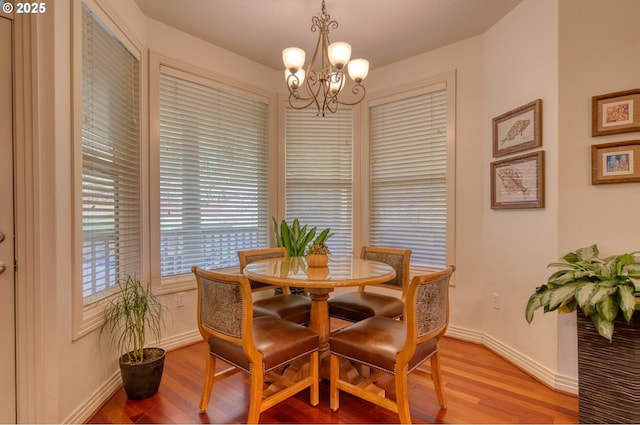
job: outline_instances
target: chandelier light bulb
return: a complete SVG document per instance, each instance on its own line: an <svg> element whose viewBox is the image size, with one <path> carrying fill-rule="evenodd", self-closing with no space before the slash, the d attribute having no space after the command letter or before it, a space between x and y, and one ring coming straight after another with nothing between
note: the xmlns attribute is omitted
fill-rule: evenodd
<svg viewBox="0 0 640 425"><path fill-rule="evenodd" d="M305 53L302 49L295 47L288 47L283 50L283 61L286 69L294 73L303 67L305 60Z"/></svg>
<svg viewBox="0 0 640 425"><path fill-rule="evenodd" d="M330 78L329 81L329 90L332 96L334 96L338 94L341 90L344 82L344 79L337 73L333 73Z"/></svg>
<svg viewBox="0 0 640 425"><path fill-rule="evenodd" d="M348 72L351 79L357 83L359 83L365 79L368 74L369 68L369 62L364 59L355 59L348 63Z"/></svg>
<svg viewBox="0 0 640 425"><path fill-rule="evenodd" d="M285 79L290 89L297 89L302 86L305 78L305 70L301 68L296 73L292 73L287 68L285 71Z"/></svg>
<svg viewBox="0 0 640 425"><path fill-rule="evenodd" d="M340 69L349 62L351 54L351 47L349 43L343 42L334 42L329 45L328 50L328 54L330 62L339 69Z"/></svg>

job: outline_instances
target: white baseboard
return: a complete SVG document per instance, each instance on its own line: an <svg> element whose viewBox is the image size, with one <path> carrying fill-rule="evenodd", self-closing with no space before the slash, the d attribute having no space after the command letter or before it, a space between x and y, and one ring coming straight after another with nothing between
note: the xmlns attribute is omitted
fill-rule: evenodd
<svg viewBox="0 0 640 425"><path fill-rule="evenodd" d="M163 339L160 346L166 350L169 351L183 347L203 340L202 336L197 329L178 335Z"/></svg>
<svg viewBox="0 0 640 425"><path fill-rule="evenodd" d="M449 325L447 329L446 336L478 344L483 344L483 333L473 330Z"/></svg>
<svg viewBox="0 0 640 425"><path fill-rule="evenodd" d="M122 385L122 381L120 371L116 370L86 401L61 422L64 424L82 424L87 422L100 408Z"/></svg>
<svg viewBox="0 0 640 425"><path fill-rule="evenodd" d="M453 326L449 326L446 336L480 344L486 347L551 388L560 391L572 394L578 394L578 379L576 378L558 374L507 345L489 335L473 330Z"/></svg>
<svg viewBox="0 0 640 425"><path fill-rule="evenodd" d="M62 423L67 424L79 424L86 423L102 406L107 401L119 390L122 384L119 368L80 406L67 417ZM183 347L203 340L197 328L195 330L167 338L162 340L158 345L168 351Z"/></svg>

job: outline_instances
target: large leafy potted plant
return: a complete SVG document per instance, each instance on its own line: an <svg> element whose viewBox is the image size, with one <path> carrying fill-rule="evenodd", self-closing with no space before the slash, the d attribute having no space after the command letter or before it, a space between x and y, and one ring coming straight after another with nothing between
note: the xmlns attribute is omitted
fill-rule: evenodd
<svg viewBox="0 0 640 425"><path fill-rule="evenodd" d="M600 258L598 247L594 245L565 254L563 263L553 263L548 266L561 268L551 275L546 283L538 287L530 297L525 312L526 320L531 323L535 311L541 307L545 313L557 310L560 314L578 310L578 344L579 418L581 423L637 423L640 419L640 379L640 314L633 314L639 309L638 296L640 289L640 260L636 252Z"/></svg>
<svg viewBox="0 0 640 425"><path fill-rule="evenodd" d="M640 291L640 260L635 257L636 252L603 258L598 257L599 251L596 244L567 254L563 258L565 263L552 263L547 267L557 267L562 268L550 276L547 282L537 288L535 292L529 299L526 309L526 320L531 323L535 310L543 308L545 313L557 310L561 313L569 313L579 308L584 315L590 318L599 334L611 341L614 329L614 320L621 314L627 322L631 321L636 305L635 291Z"/></svg>
<svg viewBox="0 0 640 425"><path fill-rule="evenodd" d="M121 354L119 361L123 385L128 398L135 400L145 399L153 395L158 391L163 371L165 355L165 350L158 348L146 348L146 338L148 334L158 341L164 324L164 316L165 308L151 292L150 284L144 284L134 276L128 276L118 281L119 292L110 299L104 310L104 323L101 329L101 333L106 332L109 336L109 341Z"/></svg>

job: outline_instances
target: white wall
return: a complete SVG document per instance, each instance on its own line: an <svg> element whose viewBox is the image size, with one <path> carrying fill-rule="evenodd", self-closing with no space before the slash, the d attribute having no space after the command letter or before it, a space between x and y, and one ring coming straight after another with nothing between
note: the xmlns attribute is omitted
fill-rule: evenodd
<svg viewBox="0 0 640 425"><path fill-rule="evenodd" d="M560 61L558 122L560 122L558 137L558 246L560 255L594 243L598 244L601 255L607 256L640 250L640 183L591 185L591 145L640 139L639 132L597 137L591 137L591 97L614 92L640 88L640 0L561 0L559 6L561 24L559 34L559 55ZM574 367L566 361L575 355L575 314L561 321L558 367L561 372L568 373Z"/></svg>
<svg viewBox="0 0 640 425"><path fill-rule="evenodd" d="M526 368L549 374L545 379L549 381L557 367L557 327L554 316L544 320L536 319L530 326L525 322L524 313L527 300L537 286L543 283L548 275L544 266L557 259L558 176L556 171L558 138L558 47L558 0L539 0L523 2L485 34L485 97L483 137L484 147L484 220L483 258L485 267L483 295L479 300L484 332L494 345L508 352L514 351L534 360ZM492 118L535 100L542 99L542 148L545 153L545 207L538 209L491 209L489 163L506 157L492 158ZM491 308L491 298L494 293L500 297L500 309ZM520 152L511 156L517 156L527 152Z"/></svg>
<svg viewBox="0 0 640 425"><path fill-rule="evenodd" d="M524 319L524 308L530 293L550 275L545 266L570 250L596 241L605 255L636 249L640 232L640 183L590 186L590 144L639 138L637 134L590 138L590 96L638 87L640 63L640 10L638 0L525 0L487 33L371 72L366 84L371 93L453 70L457 71L456 287L452 288L451 332L468 339L482 341L557 387L575 385L575 323L554 314L537 316L530 326ZM53 15L44 18L40 36L47 51L40 51L41 93L47 96L41 115L43 153L38 177L42 183L39 208L43 254L37 270L44 276L36 290L46 307L31 328L43 342L31 362L44 373L21 385L34 385L39 398L30 422L84 421L117 383L117 364L109 350L100 350L96 331L73 342L70 279L71 261L65 253L71 252L71 101L70 0L56 0ZM526 210L490 210L489 164L492 160L490 119L537 98L543 99L543 147L546 154L546 208ZM282 92L281 74L145 18L132 0L107 3L144 46L237 81L251 81L261 89ZM174 311L166 337L172 344L195 333L195 291L188 291L185 308L175 308L175 293L164 298ZM490 307L493 292L502 298L499 311Z"/></svg>

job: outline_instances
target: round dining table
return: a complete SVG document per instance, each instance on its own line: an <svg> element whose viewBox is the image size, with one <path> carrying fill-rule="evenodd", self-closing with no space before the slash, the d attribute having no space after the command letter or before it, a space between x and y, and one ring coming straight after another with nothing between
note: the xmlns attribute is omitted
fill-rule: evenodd
<svg viewBox="0 0 640 425"><path fill-rule="evenodd" d="M250 279L263 283L279 286L304 288L311 298L311 310L309 327L319 334L320 374L322 378L328 379L330 374L329 353L330 322L328 307L329 294L337 287L354 287L370 284L379 284L395 278L395 270L390 265L380 262L353 257L337 257L331 256L326 267L309 267L304 257L290 257L261 260L248 264L243 273ZM347 360L340 361L340 377L355 384L365 379L367 374L361 366L357 367ZM296 381L309 375L309 364L305 361L291 363L283 372L283 376L292 381ZM371 383L368 388L384 397L384 391ZM271 385L264 393L279 391L277 385Z"/></svg>
<svg viewBox="0 0 640 425"><path fill-rule="evenodd" d="M263 283L279 286L296 287L303 288L309 295L312 301L309 327L318 333L320 338L320 352L328 351L329 345L330 325L328 307L329 294L337 287L350 287L382 283L395 278L395 271L389 264L353 257L330 257L327 267L308 267L305 257L289 257L256 261L247 265L244 270L244 274L250 279Z"/></svg>

